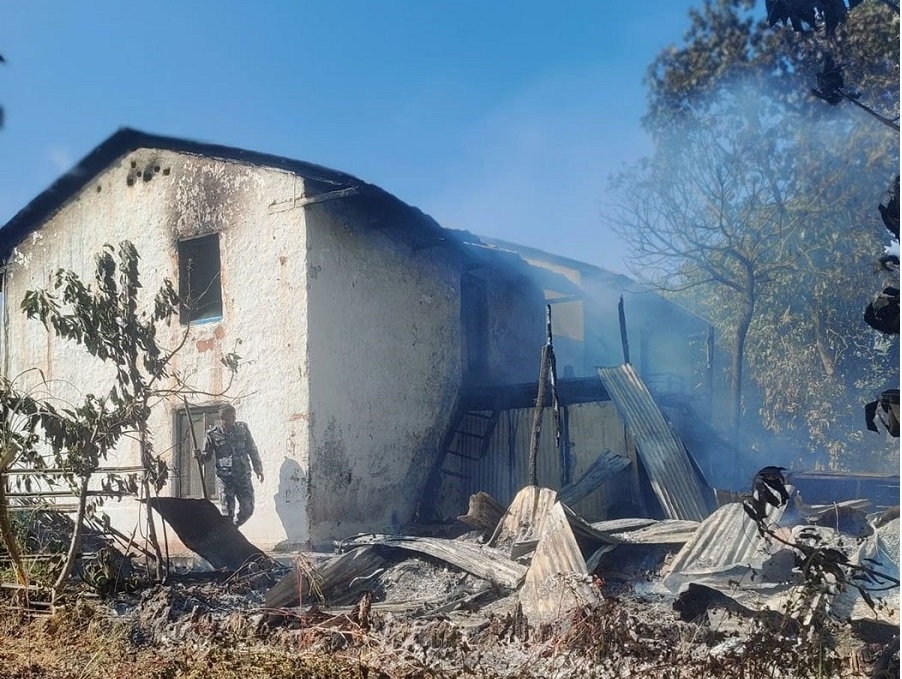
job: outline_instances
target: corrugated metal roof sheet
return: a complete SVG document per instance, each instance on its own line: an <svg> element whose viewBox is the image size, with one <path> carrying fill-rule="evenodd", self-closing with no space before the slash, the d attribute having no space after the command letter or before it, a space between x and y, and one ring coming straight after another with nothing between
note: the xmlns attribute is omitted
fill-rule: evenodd
<svg viewBox="0 0 902 679"><path fill-rule="evenodd" d="M750 519L740 503L731 503L719 508L698 526L693 536L675 556L669 568L669 574L665 579L665 584L675 592L685 581L698 579L703 576L721 574L735 566L761 569L764 563L773 553L762 536L758 533L756 524ZM786 507L776 508L769 507L768 523L778 524Z"/></svg>
<svg viewBox="0 0 902 679"><path fill-rule="evenodd" d="M684 544L692 538L699 526L699 522L684 520L658 520L642 518L624 518L591 523L592 527L601 532L615 537L624 543L639 544Z"/></svg>
<svg viewBox="0 0 902 679"><path fill-rule="evenodd" d="M595 546L602 544L620 544L620 540L612 535L596 529L568 507L558 502L558 495L554 490L532 486L524 486L517 495L505 513L488 544L494 548L505 548L538 540L544 529L544 525L555 504L561 504L562 510L570 525L570 531L585 544Z"/></svg>
<svg viewBox="0 0 902 679"><path fill-rule="evenodd" d="M556 502L548 511L542 523L539 541L519 594L519 598L524 612L531 622L546 622L557 619L578 607L598 601L597 591L587 581L587 568L564 507L560 502Z"/></svg>
<svg viewBox="0 0 902 679"><path fill-rule="evenodd" d="M483 459L473 460L453 455L447 455L444 468L465 475L462 479L453 478L460 496L450 510L455 512L464 507L469 496L480 491L486 492L503 505L509 504L520 489L529 484L528 455L533 428L534 407L502 411ZM605 448L626 458L624 427L615 407L609 400L590 403L567 404L572 461L571 478L578 479ZM560 455L555 443L551 408L546 408L543 414L543 425L537 457L537 482L542 487L560 488L562 475ZM586 519L595 520L605 516L609 506L629 498L631 486L622 482L622 477L618 476L571 507Z"/></svg>
<svg viewBox="0 0 902 679"><path fill-rule="evenodd" d="M342 541L342 546L352 548L367 545L377 545L420 553L448 562L456 567L502 587L516 589L521 583L526 571L525 567L509 559L504 553L489 547L459 540L450 540L438 538L396 535L366 534Z"/></svg>
<svg viewBox="0 0 902 679"><path fill-rule="evenodd" d="M538 538L547 515L557 500L557 493L551 489L532 486L525 486L517 495L507 510L489 542L489 546L496 548L509 547L512 543L527 541Z"/></svg>
<svg viewBox="0 0 902 679"><path fill-rule="evenodd" d="M626 543L637 544L668 544L675 545L684 544L690 540L700 525L698 522L683 520L664 520L648 526L625 532L615 534L616 537Z"/></svg>
<svg viewBox="0 0 902 679"><path fill-rule="evenodd" d="M701 521L707 514L703 487L692 465L685 447L675 434L648 390L630 364L615 367L599 368L598 374L634 440L637 452L645 468L654 491L668 518Z"/></svg>

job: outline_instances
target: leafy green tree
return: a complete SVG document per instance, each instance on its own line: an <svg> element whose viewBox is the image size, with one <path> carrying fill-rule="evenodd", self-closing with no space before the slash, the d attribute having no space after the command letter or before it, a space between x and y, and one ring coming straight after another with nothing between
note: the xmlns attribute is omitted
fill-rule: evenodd
<svg viewBox="0 0 902 679"><path fill-rule="evenodd" d="M832 33L813 31L801 38L789 27L771 27L765 13L756 10L756 0L705 0L702 5L689 11L689 26L680 45L667 48L660 53L647 71L648 109L644 122L650 133L657 134L683 121L691 125L695 117L717 105L718 97L712 95L738 82L757 87L761 95L760 106L775 102L805 114L811 122L834 120L836 116L811 94L828 55L842 67L845 81L863 95L857 98L889 119L897 118L899 113L899 10L877 0L868 0L858 5ZM858 154L867 153L867 149L857 148Z"/></svg>
<svg viewBox="0 0 902 679"><path fill-rule="evenodd" d="M39 400L17 390L13 382L3 378L0 382L0 401L4 415L2 436L3 448L0 469L5 472L18 463L26 463L39 470L47 467L48 456L57 468L63 469L78 498L78 508L68 552L52 589L54 596L61 591L70 574L81 540L83 522L89 510L88 500L89 482L102 461L123 434L140 421L139 411L135 408L111 406L108 400L89 394L80 405L67 408L59 408L44 400ZM9 500L4 482L0 487L0 528L6 549L12 560L19 584L27 588L28 578L21 559L9 512Z"/></svg>
<svg viewBox="0 0 902 679"><path fill-rule="evenodd" d="M846 65L833 57L846 42L855 47L855 37L864 38L882 37L880 27L891 26L895 37L899 33L899 6L889 0L880 0L882 15L875 13L873 3L853 12L852 30L845 33L853 40L834 40L838 28L843 28L851 16L848 11L861 4L861 0L848 0L848 8L843 0L823 3L818 0L767 0L768 24L773 27L781 24L802 35L799 44L805 44L814 35L816 43L823 45L823 65L816 75L817 87L811 90L815 96L833 107L848 101L897 134L894 145L898 148L898 74L899 66L897 37L881 45L868 45L868 49L858 51L856 79L878 89L862 91L848 84L845 77ZM880 257L880 268L890 273L883 289L865 310L864 318L867 324L885 334L898 335L899 299L899 260L897 254ZM898 372L887 371L885 365L898 366L898 354L889 361L883 361L880 370L895 378L894 388L883 392L878 400L865 406L869 429L880 431L871 421L874 412L885 408L884 426L891 435L898 437ZM882 220L898 246L899 228L898 174L896 174L888 200L877 205ZM871 105L861 102L863 98L877 99L878 104L887 107L892 116L882 114ZM815 433L819 429L812 421L809 426ZM879 95L882 76L884 100ZM818 342L819 353L824 356L822 345ZM885 49L895 43L895 51ZM887 9L892 13L891 21L886 13Z"/></svg>
<svg viewBox="0 0 902 679"><path fill-rule="evenodd" d="M84 520L92 508L88 501L89 485L103 462L125 434L137 434L144 471L139 482L141 495L148 497L162 489L167 477L166 463L155 453L147 423L153 404L160 399L194 393L173 368L173 360L187 339L187 330L176 347L168 349L158 344L157 329L179 313L181 303L171 283L167 279L153 298L150 310L142 310L138 254L131 242L123 241L116 250L109 244L96 256L94 282L86 284L76 273L61 269L56 272L52 290L28 291L21 305L28 318L40 320L57 337L75 342L102 363L113 367L115 375L109 388L103 395L87 394L81 404L61 407L51 398L38 399L20 389L14 380L0 381L0 400L4 416L0 431L0 468L6 470L17 464L40 470L51 461L54 467L65 471L79 498L78 507L68 553L52 589L56 598L69 578L80 545ZM27 584L8 514L8 499L0 494L0 531L9 554L14 558L19 583ZM147 516L148 539L156 555L157 578L161 577L163 561L152 518ZM235 355L223 361L234 373ZM117 484L103 483L108 489Z"/></svg>
<svg viewBox="0 0 902 679"><path fill-rule="evenodd" d="M858 81L867 83L882 108L898 111L898 16L879 3L864 2L829 36L822 32L801 42L789 31L771 31L764 18L756 19L751 0L717 0L690 12L690 28L681 47L664 50L649 70L649 112L644 121L656 143L655 155L615 181L621 197L620 230L632 245L634 272L666 291L684 290L684 300L700 309L730 340L732 425L736 432L746 394L746 409L753 402L743 388L744 366L752 378L763 423L772 431L794 434L812 450L826 451L833 466L854 464L851 454L861 442L860 396L885 378L885 360L892 349L879 338L863 334L860 320L862 293L873 282L875 254L881 246L871 190L898 162L897 147L888 144L890 135L861 116L840 115L809 94L828 47L838 53ZM879 27L867 22L879 16Z"/></svg>

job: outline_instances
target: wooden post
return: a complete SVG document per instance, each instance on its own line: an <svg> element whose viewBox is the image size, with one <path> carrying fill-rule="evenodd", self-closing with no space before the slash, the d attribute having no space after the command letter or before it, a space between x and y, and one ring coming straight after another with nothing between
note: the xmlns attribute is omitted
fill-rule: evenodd
<svg viewBox="0 0 902 679"><path fill-rule="evenodd" d="M569 414L567 408L563 407L560 413L560 436L559 449L560 471L560 487L562 488L572 482L572 466L569 435Z"/></svg>
<svg viewBox="0 0 902 679"><path fill-rule="evenodd" d="M547 384L554 360L551 329L551 306L546 304L546 343L542 346L539 380L533 422L533 428L528 461L528 471L529 485L537 486L537 455L542 425L542 418L545 405Z"/></svg>
<svg viewBox="0 0 902 679"><path fill-rule="evenodd" d="M559 454L560 478L561 487L568 484L570 480L569 437L567 411L562 409L557 388L556 357L554 352L551 313L551 305L546 305L546 344L550 353L549 377L552 394L552 404L556 446Z"/></svg>
<svg viewBox="0 0 902 679"><path fill-rule="evenodd" d="M533 428L528 461L528 473L529 485L537 486L537 454L541 432L543 411L546 398L546 386L550 362L548 345L543 345L542 350L538 389L533 420Z"/></svg>
<svg viewBox="0 0 902 679"><path fill-rule="evenodd" d="M624 302L623 295L621 295L619 300L618 307L619 323L624 361L625 365L630 363L629 346L628 342L625 317Z"/></svg>

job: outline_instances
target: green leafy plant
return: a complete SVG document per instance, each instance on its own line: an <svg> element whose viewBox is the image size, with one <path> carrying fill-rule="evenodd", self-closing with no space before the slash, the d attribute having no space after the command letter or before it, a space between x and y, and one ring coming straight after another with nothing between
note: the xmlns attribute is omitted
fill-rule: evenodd
<svg viewBox="0 0 902 679"><path fill-rule="evenodd" d="M60 405L51 398L36 398L32 393L19 389L16 380L0 379L0 405L3 415L0 431L0 473L17 464L39 471L51 465L62 472L62 479L72 487L79 500L74 527L65 560L51 589L54 597L59 595L71 574L81 541L84 522L104 499L138 491L146 498L159 491L167 480L167 465L155 452L147 423L153 403L167 396L195 393L172 367L172 361L187 340L187 328L177 346L168 350L157 342L157 329L178 314L181 303L170 281L166 280L153 298L150 311L141 310L139 256L133 244L125 240L116 248L108 244L95 258L94 280L86 284L75 272L61 269L55 273L51 290L28 290L20 306L28 318L39 320L47 330L62 339L77 343L89 354L114 369L114 377L107 391L100 395L87 393L80 403ZM89 485L103 462L125 435L137 435L143 471L139 478L110 475L100 480L100 493L89 500ZM16 571L19 584L27 588L28 582L9 517L9 499L5 495L5 484L0 484L0 532ZM156 578L162 577L162 556L152 517L147 516L147 537L156 556ZM23 483L32 485L36 480L26 476ZM48 481L48 475L40 475L41 484ZM227 366L233 375L238 364Z"/></svg>

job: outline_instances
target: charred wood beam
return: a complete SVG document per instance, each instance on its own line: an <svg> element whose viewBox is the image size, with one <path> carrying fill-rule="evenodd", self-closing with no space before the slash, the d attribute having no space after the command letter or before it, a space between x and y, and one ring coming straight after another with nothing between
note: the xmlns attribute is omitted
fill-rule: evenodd
<svg viewBox="0 0 902 679"><path fill-rule="evenodd" d="M549 373L549 385L551 389L551 396L553 419L556 447L559 451L560 471L561 477L564 482L569 482L569 433L566 426L565 410L561 408L561 403L557 386L556 358L553 347L553 338L551 316L551 304L546 306L546 343L550 354Z"/></svg>
<svg viewBox="0 0 902 679"><path fill-rule="evenodd" d="M485 492L481 491L470 496L467 514L457 517L458 521L470 527L488 534L493 533L505 514L506 508Z"/></svg>
<svg viewBox="0 0 902 679"><path fill-rule="evenodd" d="M537 455L541 433L543 414L546 402L547 379L551 360L551 347L546 344L542 349L540 371L533 421L528 460L528 483L533 486L537 485Z"/></svg>
<svg viewBox="0 0 902 679"><path fill-rule="evenodd" d="M618 304L618 313L622 347L623 351L624 363L629 364L630 360L629 346L627 334L626 324L623 295L621 295Z"/></svg>

